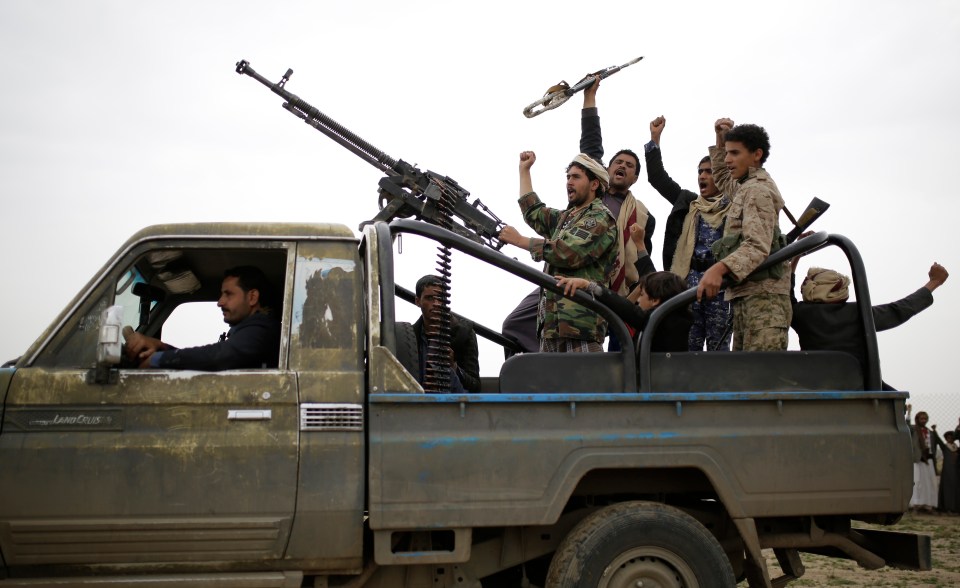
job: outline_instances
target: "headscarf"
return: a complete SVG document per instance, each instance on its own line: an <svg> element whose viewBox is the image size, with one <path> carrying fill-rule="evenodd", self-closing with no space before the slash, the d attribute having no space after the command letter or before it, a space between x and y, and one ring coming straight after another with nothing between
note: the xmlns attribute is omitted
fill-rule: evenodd
<svg viewBox="0 0 960 588"><path fill-rule="evenodd" d="M596 176L604 191L609 187L609 174L602 164L592 157L584 153L580 153L573 159L571 163L575 163L584 167Z"/></svg>
<svg viewBox="0 0 960 588"><path fill-rule="evenodd" d="M801 286L802 297L805 302L824 303L846 301L849 296L848 287L850 282L850 278L835 271L822 268L814 267L809 269L808 273Z"/></svg>

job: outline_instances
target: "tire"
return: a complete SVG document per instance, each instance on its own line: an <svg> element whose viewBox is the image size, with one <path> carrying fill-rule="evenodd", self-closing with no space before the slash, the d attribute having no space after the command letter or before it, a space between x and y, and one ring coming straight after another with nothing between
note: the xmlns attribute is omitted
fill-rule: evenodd
<svg viewBox="0 0 960 588"><path fill-rule="evenodd" d="M562 541L550 565L545 588L634 588L638 586L655 586L659 588L731 588L736 585L731 565L717 539L693 517L675 508L658 503L635 501L616 504L593 513L578 524Z"/></svg>
<svg viewBox="0 0 960 588"><path fill-rule="evenodd" d="M407 371L416 379L419 381L420 375L419 354L416 334L412 324L407 322L397 322L395 326L396 350L396 357Z"/></svg>

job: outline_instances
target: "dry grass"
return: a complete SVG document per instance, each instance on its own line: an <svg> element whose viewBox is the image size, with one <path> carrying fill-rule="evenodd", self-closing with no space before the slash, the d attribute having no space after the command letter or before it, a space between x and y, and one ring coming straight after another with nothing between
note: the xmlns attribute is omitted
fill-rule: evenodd
<svg viewBox="0 0 960 588"><path fill-rule="evenodd" d="M926 587L951 587L960 586L960 517L907 513L897 525L883 529L914 532L931 535L933 570L926 572L907 571L888 568L877 570L863 570L851 561L808 554L801 554L806 573L799 579L790 583L788 587L815 586L837 586L878 588L889 587L905 588ZM769 568L772 578L781 574L771 550L767 555ZM745 587L746 581L739 585Z"/></svg>

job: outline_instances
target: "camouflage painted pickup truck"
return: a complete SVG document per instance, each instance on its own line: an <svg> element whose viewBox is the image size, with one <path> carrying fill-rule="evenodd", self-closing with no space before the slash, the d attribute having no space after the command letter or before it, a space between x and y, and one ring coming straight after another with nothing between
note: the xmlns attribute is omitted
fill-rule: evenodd
<svg viewBox="0 0 960 588"><path fill-rule="evenodd" d="M132 236L23 355L0 370L0 586L274 586L459 587L541 585L553 587L700 586L777 586L803 574L802 551L852 558L868 569L888 565L929 570L929 538L904 533L858 529L851 522L894 524L908 507L912 484L911 446L904 416L905 392L882 391L868 290L857 250L842 237L819 232L780 251L778 259L825 246L839 246L851 259L871 363L865 374L853 356L827 352L651 354L650 336L670 308L690 302L692 291L662 305L637 343L617 316L582 292L576 298L606 316L626 349L570 359L558 354L519 354L508 359L477 395L426 394L409 371L409 338L397 334L393 239L402 232L419 235L542 287L554 287L550 277L490 249L421 221L368 224L359 240L344 226L328 224L195 224L150 227ZM255 264L276 284L283 328L278 369L209 372L136 369L99 356L97 348L117 336L100 321L105 309L121 305L125 323L156 337L178 305L216 300L225 267ZM772 548L782 569L769 571L760 550Z"/></svg>

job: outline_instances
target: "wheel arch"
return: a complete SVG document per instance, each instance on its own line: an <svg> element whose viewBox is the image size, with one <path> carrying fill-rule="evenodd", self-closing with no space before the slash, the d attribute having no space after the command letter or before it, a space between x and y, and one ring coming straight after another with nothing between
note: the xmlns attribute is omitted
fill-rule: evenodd
<svg viewBox="0 0 960 588"><path fill-rule="evenodd" d="M558 473L563 479L545 516L547 525L554 522L580 497L601 495L648 496L652 495L671 496L710 493L732 519L747 517L738 498L737 484L723 472L728 471L717 457L706 451L681 453L647 450L641 457L645 465L637 465L638 456L634 454L595 452L580 452L574 455Z"/></svg>

